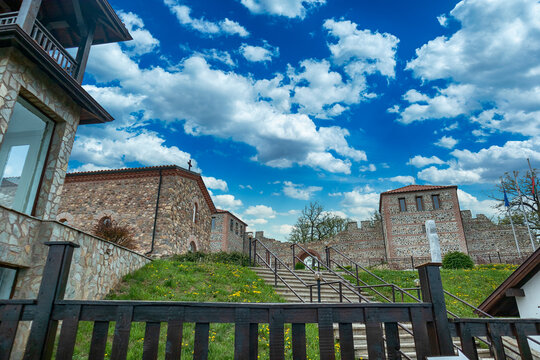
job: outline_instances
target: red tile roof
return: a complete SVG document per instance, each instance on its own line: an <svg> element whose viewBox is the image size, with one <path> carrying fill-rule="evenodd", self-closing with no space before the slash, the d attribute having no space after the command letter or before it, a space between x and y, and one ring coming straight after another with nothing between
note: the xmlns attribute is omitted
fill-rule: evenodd
<svg viewBox="0 0 540 360"><path fill-rule="evenodd" d="M216 212L214 213L227 213L229 214L243 224L247 227L249 225L246 223L237 216L235 215L231 212L227 210L220 209L216 209Z"/></svg>
<svg viewBox="0 0 540 360"><path fill-rule="evenodd" d="M381 195L386 194L402 193L407 192L423 191L450 188L457 188L457 186L455 185L444 186L428 185L410 185L396 189L391 190L381 193Z"/></svg>

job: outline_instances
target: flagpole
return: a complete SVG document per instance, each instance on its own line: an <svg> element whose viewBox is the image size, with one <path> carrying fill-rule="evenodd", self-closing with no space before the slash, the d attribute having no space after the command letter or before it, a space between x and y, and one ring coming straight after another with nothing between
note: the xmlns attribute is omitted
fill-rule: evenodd
<svg viewBox="0 0 540 360"><path fill-rule="evenodd" d="M520 249L515 230L510 209L503 182L501 177L501 185L503 188L505 206L507 210L508 217L509 217L514 238L518 254L521 259L521 253Z"/></svg>
<svg viewBox="0 0 540 360"><path fill-rule="evenodd" d="M516 188L518 192L518 194L520 201L522 214L523 214L528 231L533 251L537 250L536 249L529 225L528 218L524 209L523 201L520 189L517 180L517 176L515 170L513 173L515 181Z"/></svg>

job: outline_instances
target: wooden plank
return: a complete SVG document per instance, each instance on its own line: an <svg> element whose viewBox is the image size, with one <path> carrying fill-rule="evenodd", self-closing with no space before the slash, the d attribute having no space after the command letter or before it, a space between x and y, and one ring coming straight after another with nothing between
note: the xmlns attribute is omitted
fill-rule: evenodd
<svg viewBox="0 0 540 360"><path fill-rule="evenodd" d="M9 360L15 338L16 337L17 329L22 312L22 305L7 305L4 309L2 320L0 323L0 360Z"/></svg>
<svg viewBox="0 0 540 360"><path fill-rule="evenodd" d="M293 359L305 360L307 359L306 346L306 335L305 324L301 323L292 323L292 345Z"/></svg>
<svg viewBox="0 0 540 360"><path fill-rule="evenodd" d="M208 356L209 327L209 323L196 323L195 328L194 350L194 354L193 359L196 360L207 360Z"/></svg>
<svg viewBox="0 0 540 360"><path fill-rule="evenodd" d="M123 306L118 309L117 321L115 326L113 342L111 354L111 359L126 359L128 350L130 333L133 313L133 306Z"/></svg>
<svg viewBox="0 0 540 360"><path fill-rule="evenodd" d="M142 360L156 360L158 355L159 343L159 338L161 322L147 322L146 324L144 340L143 347L143 353Z"/></svg>
<svg viewBox="0 0 540 360"><path fill-rule="evenodd" d="M318 320L319 340L319 344L320 360L335 360L335 355L334 342L333 319L332 308L319 308L318 311Z"/></svg>
<svg viewBox="0 0 540 360"><path fill-rule="evenodd" d="M249 336L250 332L249 323L249 309L245 308L237 308L235 318L235 334L234 357L235 360L246 359L249 357Z"/></svg>
<svg viewBox="0 0 540 360"><path fill-rule="evenodd" d="M492 346L492 350L494 354L496 360L506 360L506 357L502 340L502 336L504 332L506 325L498 323L489 323L488 326L488 338Z"/></svg>
<svg viewBox="0 0 540 360"><path fill-rule="evenodd" d="M269 317L269 332L270 360L284 360L284 330L283 311L280 309L271 309Z"/></svg>
<svg viewBox="0 0 540 360"><path fill-rule="evenodd" d="M76 340L79 322L79 318L81 309L80 305L75 307L70 310L66 315L67 315L62 322L58 346L56 360L67 360L72 359Z"/></svg>
<svg viewBox="0 0 540 360"><path fill-rule="evenodd" d="M168 322L167 337L165 359L168 360L180 360L181 356L183 331L183 322L180 320L172 320Z"/></svg>
<svg viewBox="0 0 540 360"><path fill-rule="evenodd" d="M109 325L109 321L95 321L94 324L89 355L89 360L100 360L104 358L106 347Z"/></svg>
<svg viewBox="0 0 540 360"><path fill-rule="evenodd" d="M249 359L252 360L257 360L258 358L258 324L256 323L250 323L249 338Z"/></svg>
<svg viewBox="0 0 540 360"><path fill-rule="evenodd" d="M339 337L341 353L341 360L354 360L355 356L354 355L354 343L353 334L352 323L339 323Z"/></svg>
<svg viewBox="0 0 540 360"><path fill-rule="evenodd" d="M386 339L386 343L388 359L391 360L401 360L400 345L400 340L399 335L398 326L396 322L387 322L384 324L384 328Z"/></svg>
<svg viewBox="0 0 540 360"><path fill-rule="evenodd" d="M521 358L524 359L531 359L533 358L529 343L527 339L527 334L536 334L536 329L533 323L515 323L512 327L513 333L516 338L520 352Z"/></svg>
<svg viewBox="0 0 540 360"><path fill-rule="evenodd" d="M410 308L410 317L411 321L416 352L418 359L424 359L428 356L431 355L430 350L430 345L426 322L425 319L425 312L429 310L420 309L416 309Z"/></svg>
<svg viewBox="0 0 540 360"><path fill-rule="evenodd" d="M365 323L366 335L366 340L368 347L368 358L373 359L386 359L384 344L382 325L381 323L375 322L370 321Z"/></svg>
<svg viewBox="0 0 540 360"><path fill-rule="evenodd" d="M472 333L471 329L471 325L467 323L458 323L458 334L460 338L462 351L466 357L470 360L478 360L478 356L476 348L475 340Z"/></svg>

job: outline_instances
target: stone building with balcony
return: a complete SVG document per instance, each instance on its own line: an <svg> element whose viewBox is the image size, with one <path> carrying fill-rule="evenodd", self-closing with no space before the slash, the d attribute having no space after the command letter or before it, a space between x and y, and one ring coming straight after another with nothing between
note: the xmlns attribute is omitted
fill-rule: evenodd
<svg viewBox="0 0 540 360"><path fill-rule="evenodd" d="M131 40L129 33L106 0L0 0L0 297L35 298L48 249L44 241L71 241L81 245L75 251L66 293L67 297L91 299L102 297L123 275L147 263L149 259L136 253L55 221L65 177L68 161L78 126L113 121L112 117L81 85L91 45ZM76 57L69 56L67 48L76 48Z"/></svg>

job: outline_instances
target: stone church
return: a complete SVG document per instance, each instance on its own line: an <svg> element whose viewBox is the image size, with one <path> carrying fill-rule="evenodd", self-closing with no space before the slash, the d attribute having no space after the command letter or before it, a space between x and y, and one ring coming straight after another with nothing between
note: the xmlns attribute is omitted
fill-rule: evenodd
<svg viewBox="0 0 540 360"><path fill-rule="evenodd" d="M192 251L214 252L219 251L243 251L243 237L247 224L227 211L217 210L200 174L174 165L163 166L71 173L67 174L57 219L61 223L92 233L97 223L104 221L114 221L121 225L130 226L134 235L134 250L151 257L160 257Z"/></svg>

